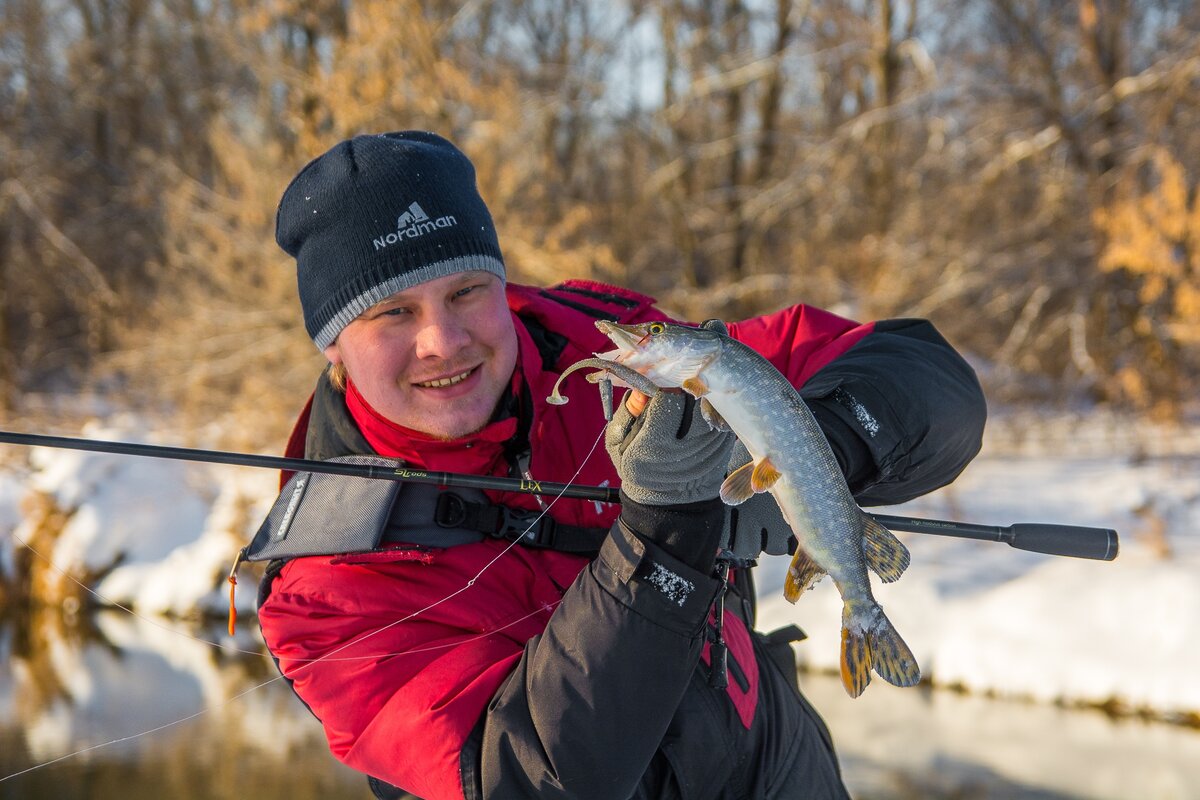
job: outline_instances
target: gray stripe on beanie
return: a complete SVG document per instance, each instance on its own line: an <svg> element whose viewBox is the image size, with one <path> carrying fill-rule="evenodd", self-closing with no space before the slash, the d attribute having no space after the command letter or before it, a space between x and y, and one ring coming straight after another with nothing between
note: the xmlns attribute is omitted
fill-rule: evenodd
<svg viewBox="0 0 1200 800"><path fill-rule="evenodd" d="M498 259L488 256L467 256L443 260L393 277L363 292L340 309L329 322L325 324L313 339L317 347L323 350L335 341L340 332L366 310L394 294L430 280L475 270L488 272L505 281L505 265Z"/></svg>

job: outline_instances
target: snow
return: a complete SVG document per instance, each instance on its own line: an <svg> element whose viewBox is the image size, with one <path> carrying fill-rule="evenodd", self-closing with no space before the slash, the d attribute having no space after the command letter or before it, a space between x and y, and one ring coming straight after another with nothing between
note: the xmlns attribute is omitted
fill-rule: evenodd
<svg viewBox="0 0 1200 800"><path fill-rule="evenodd" d="M1200 685L1191 678L1200 649L1200 508L1200 457L1075 456L1070 454L988 455L987 448L953 485L902 507L906 515L1004 525L1016 522L1042 522L1116 528L1121 535L1121 553L1113 563L1027 553L999 544L900 532L913 557L909 571L893 585L874 584L876 596L917 657L925 677L937 685L1047 702L1105 705L1169 717L1200 712ZM759 571L760 625L765 628L795 622L811 637L797 649L801 660L814 670L838 670L841 601L831 581L825 580L791 607L780 594L787 559L772 559ZM1143 518L1149 505L1163 522L1164 532L1151 535Z"/></svg>
<svg viewBox="0 0 1200 800"><path fill-rule="evenodd" d="M21 517L11 506L23 494L41 494L53 499L55 507L72 512L50 550L38 553L53 564L60 581L100 575L90 586L104 605L124 605L141 613L183 616L199 612L224 613L228 604L226 578L237 550L244 545L270 507L279 477L272 471L59 449L33 448L30 455L32 472L24 481L24 492L15 489L21 476L10 475L0 482L0 525ZM135 429L91 424L82 431L81 438L144 442ZM26 518L14 527L11 546L37 538L33 520ZM244 591L238 597L239 612L253 612L254 591ZM13 551L6 548L0 564L11 565Z"/></svg>
<svg viewBox="0 0 1200 800"><path fill-rule="evenodd" d="M993 440L954 484L898 509L870 509L877 512L995 524L1034 521L1116 528L1122 535L1120 556L1114 563L1031 554L1001 544L899 532L913 555L910 569L896 584L875 584L877 597L934 685L1049 702L1101 704L1169 716L1200 712L1200 682L1190 680L1191 665L1200 661L1200 496L1200 457L1171 452L1155 458L1142 441L1134 458L1128 440L1061 427L1040 432L1064 441L1034 448L1028 438ZM103 573L93 588L111 603L121 603L143 614L224 613L227 602L226 576L237 549L248 541L274 498L278 480L274 471L35 447L29 476L9 475L0 480L0 524L25 541L31 534L16 507L23 492L43 492L73 512L48 556L62 571ZM801 661L811 669L837 672L842 603L828 579L791 606L781 598L787 557L767 557L758 571L761 628L796 622L810 637L798 650ZM81 433L86 438L136 440L135 429L91 425ZM1078 456L1079 443L1100 437L1111 452ZM253 613L253 590L239 592L239 612ZM1144 535L1148 507L1163 527L1156 535ZM1190 439L1175 436L1150 439L1162 445Z"/></svg>
<svg viewBox="0 0 1200 800"><path fill-rule="evenodd" d="M852 790L882 798L895 769L928 780L970 768L978 779L1080 797L1200 797L1200 734L1160 722L1200 716L1200 684L1192 675L1200 654L1200 443L1195 431L1165 432L1101 419L1096 422L1040 420L1028 431L1020 421L1001 421L980 456L953 485L899 508L870 509L879 513L996 524L1046 522L1116 528L1121 534L1121 555L1112 563L1041 555L1000 544L898 532L912 554L911 568L894 584L875 583L876 596L917 657L927 684L898 690L876 677L861 698L849 700L836 679L842 603L828 579L791 606L781 596L787 557L765 557L758 572L761 629L797 623L810 637L796 646L808 695L833 727ZM213 647L150 620L151 615L225 614L228 593L225 579L237 548L248 542L275 497L277 474L266 470L36 448L27 475L10 468L0 471L0 568L10 572L18 541L33 534L18 507L27 494L40 491L73 512L48 557L61 569L102 572L95 591L143 616L106 615L100 626L105 638L127 655L117 662L105 651L49 641L47 653L70 701L46 705L27 729L31 750L46 758L69 751L81 737L92 740L159 724L206 707L219 707L248 730L276 719L287 693L237 694L228 663L213 657ZM131 668L148 686L166 686L186 674L186 692L149 690L145 704L96 689L119 681ZM137 426L93 427L81 432L88 438L137 439ZM35 681L18 673L0 681L0 713L11 716L13 699L3 683L29 686ZM277 728L249 737L285 751L289 734ZM1075 705L1142 714L1118 727L1099 711L1071 709ZM240 613L253 614L254 592L248 585L237 594ZM1052 730L1069 748L1029 744ZM221 644L253 650L258 642L225 640ZM89 707L87 727L72 708ZM1014 700L1027 706L1022 714L1011 714Z"/></svg>

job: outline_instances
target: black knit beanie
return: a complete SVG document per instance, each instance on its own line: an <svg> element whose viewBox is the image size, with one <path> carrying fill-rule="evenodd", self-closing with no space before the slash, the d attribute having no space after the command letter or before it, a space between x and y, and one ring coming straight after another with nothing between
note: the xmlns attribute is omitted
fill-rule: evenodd
<svg viewBox="0 0 1200 800"><path fill-rule="evenodd" d="M432 279L470 270L488 271L504 279L505 270L493 220L476 187L474 167L464 154L444 138L428 132L405 131L356 137L343 141L305 166L284 192L276 216L276 240L297 262L299 294L307 332L320 350L334 342L342 330L366 309L397 292Z"/></svg>

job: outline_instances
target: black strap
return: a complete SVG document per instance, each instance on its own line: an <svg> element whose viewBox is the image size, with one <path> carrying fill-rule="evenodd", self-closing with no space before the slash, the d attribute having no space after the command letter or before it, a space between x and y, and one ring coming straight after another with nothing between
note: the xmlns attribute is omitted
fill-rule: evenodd
<svg viewBox="0 0 1200 800"><path fill-rule="evenodd" d="M451 490L439 492L433 520L440 527L472 530L493 538L519 541L524 546L570 553L593 555L598 553L608 529L574 526L558 522L545 513L535 510L520 510L497 504L471 502Z"/></svg>
<svg viewBox="0 0 1200 800"><path fill-rule="evenodd" d="M562 297L557 296L544 289L539 292L540 296L548 299L597 319L602 319L615 322L620 319L620 315L598 309L592 306L582 303L575 302Z"/></svg>

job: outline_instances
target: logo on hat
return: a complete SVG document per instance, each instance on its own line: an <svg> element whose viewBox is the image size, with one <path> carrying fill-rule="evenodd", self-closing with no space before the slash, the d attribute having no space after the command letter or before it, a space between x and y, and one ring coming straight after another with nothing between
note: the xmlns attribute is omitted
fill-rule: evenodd
<svg viewBox="0 0 1200 800"><path fill-rule="evenodd" d="M413 239L440 228L452 227L458 223L454 215L446 215L432 219L416 201L409 205L407 210L398 217L396 230L387 234L373 239L373 244L376 251L387 247L404 239Z"/></svg>
<svg viewBox="0 0 1200 800"><path fill-rule="evenodd" d="M429 220L428 216L417 202L413 202L405 213L400 216L397 221L397 230L403 229L409 225Z"/></svg>

